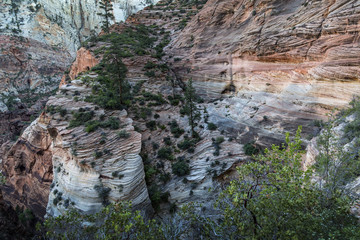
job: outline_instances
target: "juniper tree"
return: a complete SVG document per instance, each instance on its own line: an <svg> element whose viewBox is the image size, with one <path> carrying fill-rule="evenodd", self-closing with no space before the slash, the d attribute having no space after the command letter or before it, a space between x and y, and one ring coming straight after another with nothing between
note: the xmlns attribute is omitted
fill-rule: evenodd
<svg viewBox="0 0 360 240"><path fill-rule="evenodd" d="M196 91L192 83L192 79L190 79L187 84L185 92L185 105L182 111L189 116L189 125L191 126L192 136L192 137L196 137L198 135L197 134L194 129L197 124L196 123L197 120L200 120L200 112L197 106L196 105Z"/></svg>
<svg viewBox="0 0 360 240"><path fill-rule="evenodd" d="M113 8L111 1L112 0L100 0L99 5L100 3L100 8L103 11L96 14L100 16L103 18L102 25L102 29L105 31L103 32L109 33L110 21L110 20L114 20L114 16L112 12Z"/></svg>

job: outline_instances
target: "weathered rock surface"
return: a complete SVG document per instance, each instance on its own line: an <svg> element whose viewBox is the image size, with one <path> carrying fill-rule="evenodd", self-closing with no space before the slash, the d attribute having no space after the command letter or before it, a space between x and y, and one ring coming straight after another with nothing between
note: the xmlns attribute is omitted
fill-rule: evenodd
<svg viewBox="0 0 360 240"><path fill-rule="evenodd" d="M35 121L28 127L6 155L3 160L3 167L7 180L6 184L3 188L5 200L10 202L14 206L18 206L31 209L38 217L43 217L45 210L44 206L46 206L52 180L52 153L50 149L51 139L45 127L49 120L45 115L41 115L41 117Z"/></svg>
<svg viewBox="0 0 360 240"><path fill-rule="evenodd" d="M78 75L78 74L89 70L93 67L99 63L99 61L94 57L90 51L84 48L80 48L77 52L77 56L70 69L70 71L69 76L71 80L74 80Z"/></svg>
<svg viewBox="0 0 360 240"><path fill-rule="evenodd" d="M44 0L35 1L29 0L14 1L12 0L5 0L0 3L0 15L2 20L0 23L0 33L5 34L15 34L34 39L52 46L56 46L65 49L75 56L76 51L80 44L85 38L100 32L102 23L102 17L96 14L101 11L99 1L95 0L87 1L83 0L77 1L73 0L69 1L61 0L62 1ZM156 0L113 0L113 12L116 22L124 21L127 17L148 5L156 3Z"/></svg>
<svg viewBox="0 0 360 240"><path fill-rule="evenodd" d="M16 95L31 90L39 94L49 92L57 87L63 73L69 66L72 60L71 56L67 53L53 48L43 43L31 39L8 36L0 35L0 46L1 50L0 55L0 92L4 95L1 100L6 102L6 96L11 95ZM8 110L8 106L2 110L3 111Z"/></svg>
<svg viewBox="0 0 360 240"><path fill-rule="evenodd" d="M255 1L246 0L240 1L209 0L198 15L192 18L185 29L175 38L167 50L168 54L178 59L173 64L178 75L196 80L198 88L205 95L212 97L224 93L235 93L235 96L244 99L249 99L249 103L262 105L258 112L265 112L277 118L285 118L284 123L279 124L282 129L291 123L286 118L314 119L319 118L330 109L346 105L354 94L359 94L360 61L359 57L360 43L358 36L359 30L360 6L359 1L338 0L314 1L297 0L293 1L271 1L267 0Z"/></svg>
<svg viewBox="0 0 360 240"><path fill-rule="evenodd" d="M66 94L51 97L47 104L48 109L51 106L67 109L67 115L63 117L58 113L51 115L45 112L27 128L9 152L3 163L8 182L4 189L8 201L15 205L25 206L33 210L39 217L43 217L45 213L45 208L47 204L47 214L56 216L66 211L70 206L88 213L98 211L102 206L104 200L94 186L99 185L102 189L110 188L108 199L111 203L122 200L132 201L134 207L147 211L152 211L146 187L142 161L139 155L141 148L141 135L133 130L132 119L126 118L126 111L113 111L95 110L95 106L86 102L73 100L73 96L80 92L83 98L91 90L83 86L79 80L74 80L74 85L66 85L61 88ZM108 117L113 117L119 121L122 129L128 133L131 137L124 139L119 138L116 130L100 129L91 133L86 133L83 126L68 128L72 111L77 112L80 108L95 112L96 118L104 114ZM97 156L94 152L101 152L101 156Z"/></svg>

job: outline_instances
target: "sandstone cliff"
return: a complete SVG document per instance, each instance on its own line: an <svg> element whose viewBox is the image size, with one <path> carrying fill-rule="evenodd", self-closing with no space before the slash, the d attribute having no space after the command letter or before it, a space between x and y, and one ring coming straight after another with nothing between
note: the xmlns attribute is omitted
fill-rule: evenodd
<svg viewBox="0 0 360 240"><path fill-rule="evenodd" d="M30 208L38 217L43 217L47 206L47 213L51 215L58 215L72 207L88 213L100 210L105 197L101 195L101 190L108 191L107 200L111 202L122 200L132 201L134 206L143 210L151 211L150 203L145 183L142 161L139 155L141 147L141 135L133 130L131 119L127 118L125 111L105 111L85 102L75 100L80 92L82 98L91 91L83 85L78 79L71 85L66 85L61 88L65 93L51 97L47 104L47 108L56 109L66 112L65 116L57 112L44 113L27 128L6 156L3 165L8 181L4 190L6 194L6 199L13 204ZM85 110L94 113L93 119L98 118L102 115L112 119L118 123L122 130L128 133L130 137L123 139L118 137L118 131L107 129L100 129L91 133L84 132L84 126L69 128L70 115Z"/></svg>
<svg viewBox="0 0 360 240"><path fill-rule="evenodd" d="M289 126L305 123L311 119L321 118L330 108L346 106L354 94L359 94L359 60L360 42L358 37L359 29L360 3L356 1L339 0L311 1L303 0L287 1L251 0L233 1L209 0L198 15L192 18L185 28L172 42L167 50L168 55L172 56L174 69L185 79L190 77L196 80L198 88L204 95L213 97L223 93L234 93L235 100L240 106L239 111L249 104L256 105L257 110L254 119L263 113L270 119L283 119L279 124L280 128L290 130ZM259 124L249 123L254 126Z"/></svg>
<svg viewBox="0 0 360 240"><path fill-rule="evenodd" d="M88 37L101 32L101 17L96 14L100 11L98 0L84 1L85 0L77 1L73 0L69 1L61 0L62 1L44 0L35 1L29 0L22 0L18 1L10 0L5 0L0 3L0 17L4 20L0 22L0 33L5 34L13 34L34 39L52 46L65 49L75 56L76 51L82 41ZM113 12L115 17L116 22L124 21L127 17L148 5L155 3L157 0L114 0L113 3L114 8Z"/></svg>

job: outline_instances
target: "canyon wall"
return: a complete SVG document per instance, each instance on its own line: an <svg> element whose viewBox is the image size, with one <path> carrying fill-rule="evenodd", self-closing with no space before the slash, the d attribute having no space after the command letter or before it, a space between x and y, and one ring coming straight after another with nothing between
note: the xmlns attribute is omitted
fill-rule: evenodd
<svg viewBox="0 0 360 240"><path fill-rule="evenodd" d="M0 23L0 34L21 36L34 39L52 46L65 49L71 53L74 58L75 54L81 42L92 35L96 35L101 31L102 21L102 17L96 14L101 11L99 3L99 0L93 0L89 1L83 0L63 0L59 1L53 0L40 0L36 1L30 0L5 0L0 3L0 16L2 20ZM148 5L156 3L156 0L113 0L113 13L115 17L115 22L125 21L127 17Z"/></svg>
<svg viewBox="0 0 360 240"><path fill-rule="evenodd" d="M281 118L285 120L281 127L285 128L295 120L321 118L329 109L346 106L353 96L360 93L360 42L359 38L360 16L360 1L336 0L312 1L305 0L283 1L258 0L254 1L247 0L235 1L209 0L197 16L193 17L182 32L173 40L167 50L176 72L185 79L193 78L203 95L213 97L225 93L232 93L243 101L258 105L258 112L264 112L272 118Z"/></svg>

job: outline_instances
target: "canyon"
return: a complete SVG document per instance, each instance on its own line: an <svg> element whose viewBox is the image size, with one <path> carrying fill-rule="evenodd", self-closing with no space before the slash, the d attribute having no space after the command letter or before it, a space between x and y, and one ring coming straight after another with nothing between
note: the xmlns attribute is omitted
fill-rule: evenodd
<svg viewBox="0 0 360 240"><path fill-rule="evenodd" d="M2 188L4 200L14 206L31 209L38 218L61 215L70 207L86 213L93 213L100 210L105 200L112 202L131 200L135 208L152 215L154 210L165 217L172 207L195 201L203 206L204 216L213 214L211 207L221 189L236 176L236 167L251 158L244 151L249 144L259 149L283 142L285 132L294 133L299 125L303 126L304 149L309 144L305 163L310 164L318 153L313 138L320 130L313 120L327 120L326 114L337 108L345 108L353 96L360 94L360 38L360 1L336 0L311 1L307 0L286 1L282 0L209 0L199 4L187 4L182 1L114 1L115 22L126 21L112 25L110 32L119 33L144 25L153 31L151 37L157 37L154 46L166 41L162 57L155 57L154 49L145 49L148 53L124 57L123 61L128 70L126 78L132 87L140 86L141 92L137 94L131 108L126 110L106 110L85 99L91 95L98 76L96 68L101 62L109 43L102 32L94 41L94 36L100 32L97 2L91 3L41 0L36 3L24 0L15 12L8 1L0 4L0 13L7 21L1 22L0 89L4 94L0 103L1 117L0 132L2 171L8 180ZM183 94L183 88L189 79L193 80L197 93L203 99L198 104L202 117L195 128L201 138L190 151L177 147L187 139L191 131L187 117L180 113L182 103L172 104L173 96ZM89 133L84 125L70 127L77 113L93 112L92 118L104 122L114 119L121 124L115 129L101 127ZM185 177L176 175L172 170L175 160L188 162L189 172ZM161 202L158 210L152 201L155 189L166 194L168 202ZM6 27L11 18L24 17L18 24L18 34ZM159 158L159 149L171 148L173 160ZM146 68L148 62L167 65L166 70ZM179 136L174 136L172 126L173 121L184 132ZM146 99L155 95L161 96L162 102L158 105ZM29 94L40 96L25 106ZM151 113L140 115L146 110L143 101ZM209 123L216 125L216 129L209 130ZM33 120L30 116L36 113L41 114ZM165 138L172 140L169 148ZM106 192L106 199L98 192ZM219 154L213 154L220 145ZM149 127L151 122L155 122L155 127Z"/></svg>

